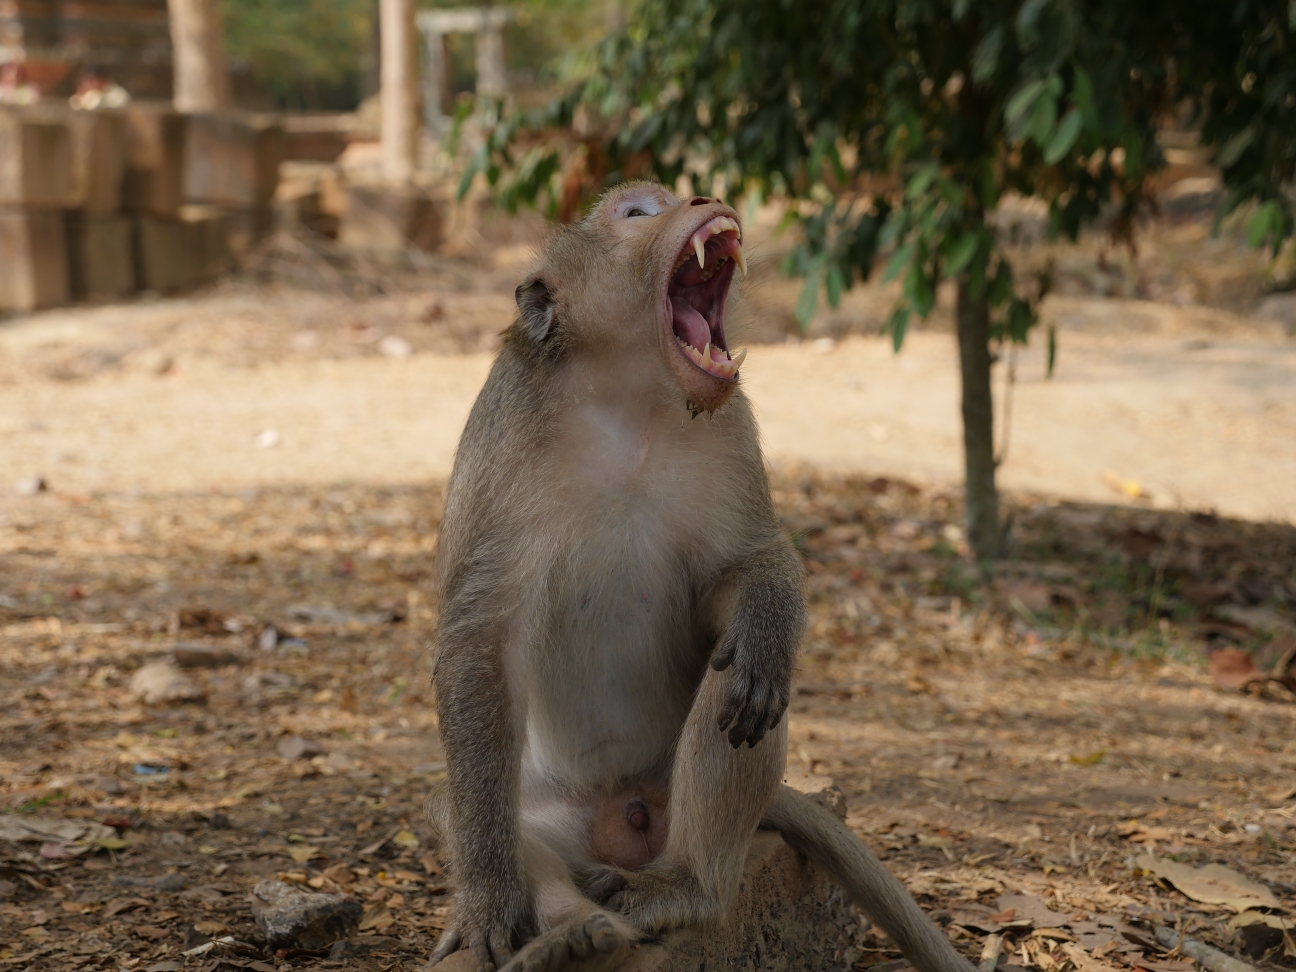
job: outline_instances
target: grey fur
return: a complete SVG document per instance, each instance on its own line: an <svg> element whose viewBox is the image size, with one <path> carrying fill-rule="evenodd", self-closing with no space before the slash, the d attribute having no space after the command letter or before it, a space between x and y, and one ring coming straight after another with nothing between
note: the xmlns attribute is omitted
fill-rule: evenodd
<svg viewBox="0 0 1296 972"><path fill-rule="evenodd" d="M857 864L811 815L804 826L780 790L786 748L785 714L797 648L806 620L800 559L782 531L771 501L752 412L737 380L713 377L690 363L673 338L665 286L693 231L713 215L737 215L712 199L682 205L659 186L639 183L612 190L587 219L558 233L518 294L519 312L465 427L448 490L438 556L442 612L435 642L438 716L449 769L446 784L428 800L429 816L446 837L458 886L452 918L432 961L465 948L484 966L563 968L564 957L593 952L617 962L624 944L656 930L723 919L734 899L752 834L772 814L832 862ZM665 848L644 868L619 871L595 855L592 835L599 809L629 786L665 793ZM893 879L876 893L887 901L872 912L884 928L898 886ZM962 972L943 955L921 972ZM901 888L903 921L919 911ZM871 876L847 887L868 894Z"/></svg>

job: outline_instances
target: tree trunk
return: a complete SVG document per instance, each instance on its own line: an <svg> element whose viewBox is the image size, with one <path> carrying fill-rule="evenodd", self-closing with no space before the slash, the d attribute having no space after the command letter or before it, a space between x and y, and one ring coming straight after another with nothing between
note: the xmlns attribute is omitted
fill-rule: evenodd
<svg viewBox="0 0 1296 972"><path fill-rule="evenodd" d="M409 182L416 170L417 90L418 81L413 0L380 0L380 148L384 176L390 183L401 184Z"/></svg>
<svg viewBox="0 0 1296 972"><path fill-rule="evenodd" d="M966 277L961 277L958 286L956 314L962 385L962 409L965 463L965 495L967 535L970 548L976 561L987 561L999 556L1001 544L995 469L989 337L989 308L984 288L979 296L972 296Z"/></svg>
<svg viewBox="0 0 1296 972"><path fill-rule="evenodd" d="M224 54L221 17L217 0L168 0L169 25L172 40L174 73L173 104L181 112L207 112L228 109L232 103L230 85Z"/></svg>

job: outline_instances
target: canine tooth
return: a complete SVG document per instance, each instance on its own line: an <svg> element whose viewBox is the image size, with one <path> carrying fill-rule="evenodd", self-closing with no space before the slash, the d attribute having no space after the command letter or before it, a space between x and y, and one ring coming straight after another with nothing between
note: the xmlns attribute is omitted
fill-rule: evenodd
<svg viewBox="0 0 1296 972"><path fill-rule="evenodd" d="M699 268L705 268L705 248L704 239L701 232L694 234L692 240L699 264Z"/></svg>
<svg viewBox="0 0 1296 972"><path fill-rule="evenodd" d="M745 257L740 245L734 252L732 256L742 274L744 279L747 275L747 265Z"/></svg>
<svg viewBox="0 0 1296 972"><path fill-rule="evenodd" d="M745 347L730 355L733 367L736 371L741 365L747 355L747 350Z"/></svg>
<svg viewBox="0 0 1296 972"><path fill-rule="evenodd" d="M711 343L708 341L700 353L700 356L703 364L710 362L711 350Z"/></svg>

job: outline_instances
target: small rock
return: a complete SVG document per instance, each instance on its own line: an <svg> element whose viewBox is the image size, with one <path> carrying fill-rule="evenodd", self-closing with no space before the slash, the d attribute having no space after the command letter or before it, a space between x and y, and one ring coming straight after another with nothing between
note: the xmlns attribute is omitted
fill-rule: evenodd
<svg viewBox="0 0 1296 972"><path fill-rule="evenodd" d="M48 484L43 476L36 475L20 479L16 484L15 488L17 493L24 496L32 496L48 490Z"/></svg>
<svg viewBox="0 0 1296 972"><path fill-rule="evenodd" d="M413 347L409 341L396 335L386 335L378 342L378 350L383 356L400 359L409 358L413 353Z"/></svg>
<svg viewBox="0 0 1296 972"><path fill-rule="evenodd" d="M170 873L150 878L143 878L126 875L119 875L113 878L113 884L122 887L147 888L171 892L179 891L185 889L185 881L181 874L177 872Z"/></svg>
<svg viewBox="0 0 1296 972"><path fill-rule="evenodd" d="M172 655L176 664L182 668L215 668L238 663L240 660L238 655L226 649L201 644L180 642L172 648Z"/></svg>
<svg viewBox="0 0 1296 972"><path fill-rule="evenodd" d="M160 704L200 700L204 698L204 692L196 683L169 661L157 661L144 665L131 677L130 694L146 704Z"/></svg>
<svg viewBox="0 0 1296 972"><path fill-rule="evenodd" d="M325 752L319 743L296 735L281 737L276 744L276 750L281 757L286 760L293 760L321 755Z"/></svg>
<svg viewBox="0 0 1296 972"><path fill-rule="evenodd" d="M255 886L251 895L253 916L266 938L269 950L293 947L319 950L355 933L363 910L358 902L344 894L325 894L301 890L278 880L263 880Z"/></svg>
<svg viewBox="0 0 1296 972"><path fill-rule="evenodd" d="M280 639L278 631L273 624L267 624L261 631L258 636L257 641L258 648L262 651L273 651L277 646Z"/></svg>
<svg viewBox="0 0 1296 972"><path fill-rule="evenodd" d="M263 430L256 435L254 439L254 446L259 449L269 449L278 446L280 442L280 436L277 430L271 428Z"/></svg>

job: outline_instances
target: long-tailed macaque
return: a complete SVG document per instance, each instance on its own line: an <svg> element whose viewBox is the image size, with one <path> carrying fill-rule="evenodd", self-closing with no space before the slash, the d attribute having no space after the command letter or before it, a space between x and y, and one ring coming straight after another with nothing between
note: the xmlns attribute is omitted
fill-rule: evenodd
<svg viewBox="0 0 1296 972"><path fill-rule="evenodd" d="M738 383L743 354L729 349L723 315L734 270L745 270L739 216L716 198L678 199L659 185L634 183L610 191L586 219L559 232L516 293L519 311L467 422L450 480L439 546L440 609L434 679L448 779L428 800L429 817L444 833L458 885L451 918L432 960L467 949L482 968L610 970L624 959L633 941L660 930L723 920L732 906L754 831L768 826L829 872L922 972L970 972L971 967L874 856L826 809L783 785L789 686L806 616L801 564L773 509L751 408Z"/></svg>

